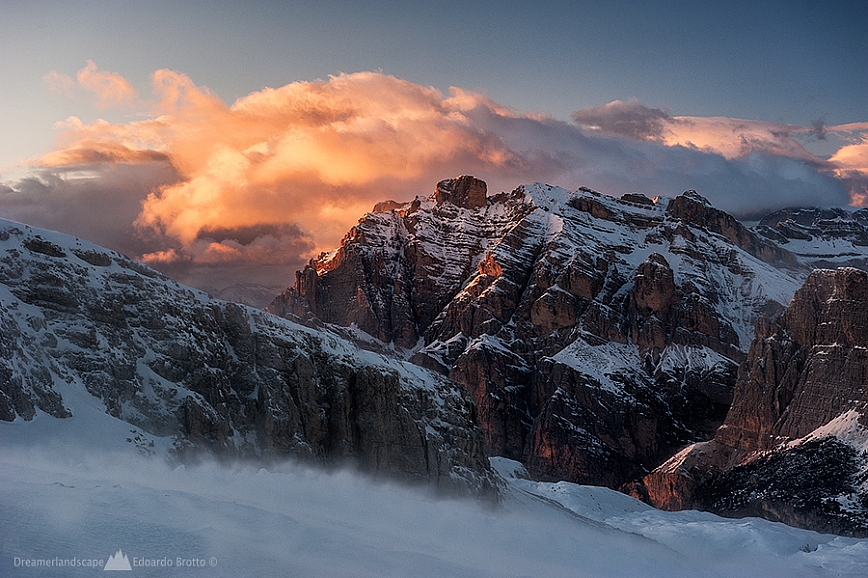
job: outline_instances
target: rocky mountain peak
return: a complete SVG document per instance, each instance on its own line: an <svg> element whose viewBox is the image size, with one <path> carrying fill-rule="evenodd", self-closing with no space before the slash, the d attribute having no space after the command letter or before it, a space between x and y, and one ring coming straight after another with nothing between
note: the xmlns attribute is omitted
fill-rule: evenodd
<svg viewBox="0 0 868 578"><path fill-rule="evenodd" d="M443 180L438 183L434 195L434 199L437 204L449 203L459 208L474 209L487 206L487 183L472 176L464 175L456 178Z"/></svg>
<svg viewBox="0 0 868 578"><path fill-rule="evenodd" d="M798 266L798 259L791 253L766 239L760 237L748 229L733 216L712 206L710 202L695 191L690 190L672 200L668 205L666 211L669 216L690 224L701 227L724 237L729 241L758 259L777 266L794 267Z"/></svg>
<svg viewBox="0 0 868 578"><path fill-rule="evenodd" d="M420 365L440 371L466 387L476 403L490 453L523 460L535 477L617 486L652 469L681 443L709 438L727 414L738 362L744 358L755 318L772 303L780 309L800 283L791 274L755 257L765 242L692 192L675 199L650 199L636 192L617 199L587 188L572 191L536 182L486 198L486 183L468 176L439 182L434 195L404 204L384 204L364 217L337 249L321 257L300 273L296 284L271 304L268 310L316 325L342 326L372 347L391 349Z"/></svg>

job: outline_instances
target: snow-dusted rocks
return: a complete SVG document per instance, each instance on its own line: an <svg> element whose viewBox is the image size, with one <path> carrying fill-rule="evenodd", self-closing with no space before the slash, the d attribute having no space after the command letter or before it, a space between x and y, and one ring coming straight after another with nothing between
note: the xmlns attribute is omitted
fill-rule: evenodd
<svg viewBox="0 0 868 578"><path fill-rule="evenodd" d="M673 199L650 199L637 193L615 199L584 188L574 192L537 183L483 199L484 186L470 176L440 182L431 197L403 204L381 204L358 222L335 251L322 255L299 274L296 284L271 304L268 309L315 326L323 323L346 326L368 334L418 364L438 370L467 387L474 397L490 453L522 460L537 478L618 486L647 472L686 442L709 439L729 408L737 363L744 359L755 319L763 312L782 309L802 280L795 256L760 237L692 191Z"/></svg>
<svg viewBox="0 0 868 578"><path fill-rule="evenodd" d="M815 529L868 536L868 338L868 273L852 268L813 271L781 316L760 319L746 362L741 366L731 409L712 441L688 447L645 478L645 490L651 503L666 508L700 507L729 515L757 515Z"/></svg>
<svg viewBox="0 0 868 578"><path fill-rule="evenodd" d="M0 420L30 421L41 412L59 419L84 419L63 402L66 395L84 396L107 413L155 435L174 437L174 452L181 458L208 452L222 457L272 459L295 457L328 464L353 463L374 474L437 486L445 491L488 492L493 484L471 398L458 386L439 375L405 362L361 350L337 336L307 328L254 309L213 299L206 294L178 285L151 269L88 242L2 220L0 224Z"/></svg>
<svg viewBox="0 0 868 578"><path fill-rule="evenodd" d="M852 211L840 208L795 208L776 211L762 218L756 226L756 231L761 235L772 240L795 255L802 262L813 268L834 268L842 266L851 266L863 269L868 268L868 208Z"/></svg>

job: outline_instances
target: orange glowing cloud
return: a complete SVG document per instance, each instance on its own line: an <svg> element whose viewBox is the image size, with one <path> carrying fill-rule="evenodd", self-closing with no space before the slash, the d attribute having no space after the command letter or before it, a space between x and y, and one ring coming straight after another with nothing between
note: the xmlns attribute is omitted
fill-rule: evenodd
<svg viewBox="0 0 868 578"><path fill-rule="evenodd" d="M166 70L154 72L149 97L143 98L118 74L102 72L90 61L73 82L97 96L97 104L135 106L138 120L124 123L84 122L74 116L59 124L58 148L36 160L36 166L55 175L84 174L93 166L102 177L131 167L162 176L160 183L134 199L136 234L149 243L138 255L163 269L192 265L204 279L219 266L255 263L293 267L321 251L332 249L356 220L376 203L389 198L403 201L430 191L441 178L470 173L487 180L491 191L507 190L523 182L545 181L572 187L585 185L616 194L632 191L669 195L695 187L726 210L746 212L794 204L840 203L846 196L843 178L807 152L792 135L805 127L723 118L675 117L632 100L582 109L573 116L578 126L539 115L523 114L472 91L452 88L447 92L375 72L341 74L327 79L262 89L229 104L182 73ZM866 166L856 140L840 151L830 168L853 171ZM50 73L45 80L58 91L70 90L70 78ZM861 176L848 189L859 190ZM862 129L850 126L854 136Z"/></svg>
<svg viewBox="0 0 868 578"><path fill-rule="evenodd" d="M55 71L51 71L42 77L51 92L67 97L73 97L77 87L91 93L96 98L94 105L100 110L111 107L132 107L136 105L138 97L135 89L131 83L119 74L101 70L97 66L93 61L88 60L86 66L78 71L75 79Z"/></svg>
<svg viewBox="0 0 868 578"><path fill-rule="evenodd" d="M81 87L93 93L97 98L97 107L102 108L110 106L133 106L137 96L135 90L130 82L118 74L100 70L93 61L88 60L86 66L77 72L76 79Z"/></svg>
<svg viewBox="0 0 868 578"><path fill-rule="evenodd" d="M660 140L668 146L679 145L716 153L728 159L739 158L758 151L796 159L808 160L814 157L792 134L807 129L795 125L721 117L703 117L675 116Z"/></svg>
<svg viewBox="0 0 868 578"><path fill-rule="evenodd" d="M862 137L860 142L844 146L840 149L828 160L834 166L839 178L849 183L851 202L854 206L868 207L868 129L866 135Z"/></svg>
<svg viewBox="0 0 868 578"><path fill-rule="evenodd" d="M515 114L509 109L495 105L480 95L455 89L446 97L438 90L377 73L342 74L325 81L293 83L277 89L267 88L247 96L228 106L206 88L196 86L186 75L163 69L153 75L152 99L145 102L150 118L121 125L100 121L84 124L74 116L61 124L61 148L40 158L38 165L56 169L91 164L170 162L182 179L153 191L144 201L136 225L141 228L156 230L181 243L177 250L158 252L148 257L156 261L176 259L193 252L198 260L209 261L240 256L237 247L197 242L203 229L291 223L300 225L316 251L330 249L360 215L385 197L406 196L411 191L426 191L444 175L520 166L517 154L496 137L477 129L466 114L480 106L500 115ZM126 81L115 75L98 71L91 62L78 75L79 84L99 94L102 102L132 101L135 95Z"/></svg>

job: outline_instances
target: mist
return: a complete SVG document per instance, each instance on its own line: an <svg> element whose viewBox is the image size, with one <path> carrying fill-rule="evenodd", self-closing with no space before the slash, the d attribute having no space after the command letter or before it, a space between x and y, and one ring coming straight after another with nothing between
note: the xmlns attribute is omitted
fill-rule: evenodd
<svg viewBox="0 0 868 578"><path fill-rule="evenodd" d="M468 498L437 498L430 490L374 480L349 470L323 470L288 462L267 465L202 463L186 466L166 459L167 440L155 438L107 416L86 435L107 434L96 446L75 439L75 425L42 415L31 423L0 423L0 572L5 576L31 575L86 576L94 567L52 567L47 571L23 567L25 561L62 564L81 559L103 564L119 550L128 557L135 576L382 577L470 577L741 576L751 574L772 577L854 575L864 569L868 542L823 535L760 520L728 520L696 512L662 513L610 489L522 480L520 464L499 458L493 461L505 478L500 504ZM132 443L116 437L122 430ZM46 435L58 436L54 444Z"/></svg>

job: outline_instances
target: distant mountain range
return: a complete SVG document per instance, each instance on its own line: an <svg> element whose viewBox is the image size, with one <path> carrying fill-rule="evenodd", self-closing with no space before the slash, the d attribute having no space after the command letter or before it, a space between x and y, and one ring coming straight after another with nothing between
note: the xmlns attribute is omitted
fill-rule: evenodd
<svg viewBox="0 0 868 578"><path fill-rule="evenodd" d="M328 464L351 461L367 471L455 491L494 495L499 484L485 453L521 461L534 479L606 485L665 508L701 508L729 515L761 515L795 525L853 535L868 535L868 366L867 275L859 270L868 264L868 212L818 209L779 210L749 228L693 191L671 198L650 199L635 193L616 199L584 188L574 192L537 183L489 196L485 182L465 176L439 182L433 195L404 204L385 200L362 218L337 247L298 272L296 282L262 312L182 287L148 268L88 242L10 222L0 224L0 420L29 420L40 411L61 419L71 416L62 396L71 388L96 397L109 413L157 435L174 436L174 455L186 460L204 451L221 456L264 459L290 455ZM835 471L822 485L810 482L825 471Z"/></svg>

